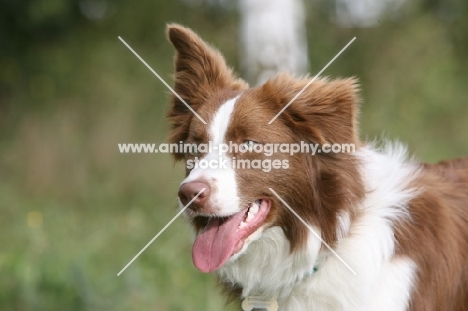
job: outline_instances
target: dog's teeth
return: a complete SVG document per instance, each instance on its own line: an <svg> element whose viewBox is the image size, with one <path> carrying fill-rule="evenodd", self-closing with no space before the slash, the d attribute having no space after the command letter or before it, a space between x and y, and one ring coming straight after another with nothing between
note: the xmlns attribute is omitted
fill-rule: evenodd
<svg viewBox="0 0 468 311"><path fill-rule="evenodd" d="M259 201L255 201L255 202L249 204L248 206L247 215L245 219L245 220L240 223L239 228L241 229L247 226L247 223L251 221L255 218L255 214L258 213L259 209Z"/></svg>
<svg viewBox="0 0 468 311"><path fill-rule="evenodd" d="M258 211L259 210L259 206L257 202L256 202L253 204L252 205L249 210L249 212L255 215Z"/></svg>
<svg viewBox="0 0 468 311"><path fill-rule="evenodd" d="M254 214L253 213L249 211L247 215L246 222L250 222L254 217Z"/></svg>

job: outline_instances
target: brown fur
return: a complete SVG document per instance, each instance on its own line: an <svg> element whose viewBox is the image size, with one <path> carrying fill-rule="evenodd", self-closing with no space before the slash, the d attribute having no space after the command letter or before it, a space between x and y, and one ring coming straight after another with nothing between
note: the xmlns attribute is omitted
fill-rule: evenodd
<svg viewBox="0 0 468 311"><path fill-rule="evenodd" d="M421 176L414 185L422 190L421 194L409 203L411 220L396 226L396 237L398 244L397 255L406 255L413 259L418 265L417 281L411 301L410 310L468 310L468 158L442 162L438 164L425 164L422 168Z"/></svg>
<svg viewBox="0 0 468 311"><path fill-rule="evenodd" d="M236 110L232 116L232 125L228 130L226 140L240 143L247 138L261 143L297 143L301 141L322 143L326 142L335 143L357 143L354 126L355 100L354 80L340 80L331 82L319 81L313 84L289 107L280 116L281 120L276 120L272 125L266 125L298 92L307 83L306 79L293 85L293 79L285 74L260 87L246 91L236 104ZM273 188L305 220L315 224L322 230L323 238L327 243L335 243L336 214L342 210L346 210L362 198L364 190L357 171L357 164L350 154L341 153L339 154L321 154L314 156L307 154L299 154L292 156L282 154L274 155L275 159L288 159L290 167L285 170L276 170L260 175L258 171L244 170L239 175L239 185L247 185L238 191L246 196L247 200L258 197L258 193L253 192L257 189L247 186L257 182L263 185L264 191L263 195L273 200L274 211L269 218L276 220L271 224L281 226L291 243L291 251L304 244L308 229L304 226L269 192L268 187ZM341 115L332 113L341 109L351 119L341 124L339 119ZM255 154L238 155L237 158L263 159L267 156ZM306 192L303 185L310 185ZM258 124L266 124L260 128ZM342 88L337 92L337 86ZM274 88L278 92L271 92Z"/></svg>

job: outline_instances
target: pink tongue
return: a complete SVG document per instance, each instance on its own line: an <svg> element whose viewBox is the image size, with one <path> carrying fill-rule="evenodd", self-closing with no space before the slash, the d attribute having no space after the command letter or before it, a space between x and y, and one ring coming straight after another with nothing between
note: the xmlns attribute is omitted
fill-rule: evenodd
<svg viewBox="0 0 468 311"><path fill-rule="evenodd" d="M192 257L194 265L201 271L206 273L211 272L219 268L229 259L232 254L234 249L240 240L240 235L238 232L238 228L245 216L246 211L242 211L226 219L222 220L218 218L211 218L204 230L197 237L194 243L192 251Z"/></svg>

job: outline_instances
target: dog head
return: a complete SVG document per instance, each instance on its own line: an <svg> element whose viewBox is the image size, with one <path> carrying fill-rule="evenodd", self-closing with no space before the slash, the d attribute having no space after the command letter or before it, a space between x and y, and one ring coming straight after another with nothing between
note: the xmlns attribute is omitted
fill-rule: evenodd
<svg viewBox="0 0 468 311"><path fill-rule="evenodd" d="M308 235L307 228L284 204L288 204L303 220L319 229L322 239L329 243L334 243L340 234L340 216L352 217L349 206L363 195L356 162L352 155L343 153L325 153L313 155L306 153L294 154L279 152L269 156L264 153L250 152L257 147L278 144L352 144L359 145L356 131L357 99L357 87L355 79L328 80L318 79L309 84L308 78L296 79L287 74L281 74L258 87L250 88L246 82L236 77L219 52L204 42L193 31L175 24L168 26L168 38L176 49L175 66L175 91L178 95L172 97L168 117L171 124L170 143L179 144L211 144L212 150L183 153L180 149L173 154L174 159L192 163L196 160L205 160L206 166L188 166L185 178L179 188L179 196L182 207L192 201L185 213L193 225L197 234L192 253L195 266L203 272L212 272L230 260L234 260L247 251L250 244L261 238L264 231L276 226L281 227L290 244L291 253L305 245ZM242 160L251 163L269 163L274 167L267 170L262 167L240 168L235 164ZM293 99L291 104L270 124L271 120ZM221 144L239 146L222 151Z"/></svg>

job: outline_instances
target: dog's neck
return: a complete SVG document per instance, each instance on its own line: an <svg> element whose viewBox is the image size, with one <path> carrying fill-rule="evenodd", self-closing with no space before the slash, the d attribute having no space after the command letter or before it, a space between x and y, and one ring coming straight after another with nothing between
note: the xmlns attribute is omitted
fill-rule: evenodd
<svg viewBox="0 0 468 311"><path fill-rule="evenodd" d="M325 252L320 252L320 241L311 240L304 249L305 250L291 254L289 248L289 243L280 227L273 227L264 231L262 235L262 239L252 242L249 246L246 252L229 262L218 271L221 282L234 285L242 288L242 297L254 296L275 297L287 297L295 286L312 278L326 256Z"/></svg>

